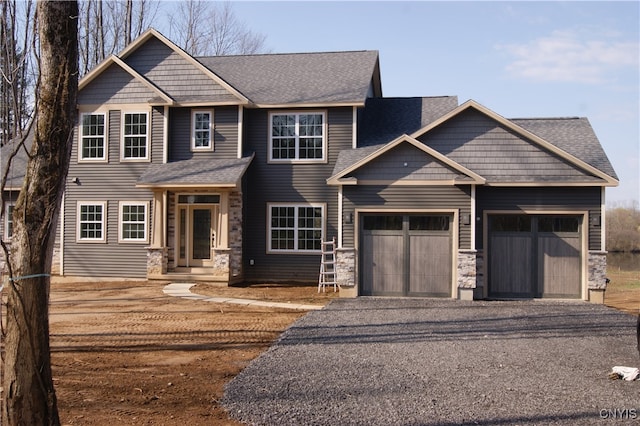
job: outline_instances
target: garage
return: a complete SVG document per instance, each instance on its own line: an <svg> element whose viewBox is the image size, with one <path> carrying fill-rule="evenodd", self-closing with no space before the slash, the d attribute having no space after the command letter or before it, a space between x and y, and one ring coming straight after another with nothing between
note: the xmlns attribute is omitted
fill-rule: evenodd
<svg viewBox="0 0 640 426"><path fill-rule="evenodd" d="M362 295L451 297L452 281L453 215L447 214L366 214L361 217L361 255L360 271Z"/></svg>
<svg viewBox="0 0 640 426"><path fill-rule="evenodd" d="M542 215L520 214L497 214L488 216L489 229L488 296L494 298L580 298L581 294L582 258L581 215Z"/></svg>

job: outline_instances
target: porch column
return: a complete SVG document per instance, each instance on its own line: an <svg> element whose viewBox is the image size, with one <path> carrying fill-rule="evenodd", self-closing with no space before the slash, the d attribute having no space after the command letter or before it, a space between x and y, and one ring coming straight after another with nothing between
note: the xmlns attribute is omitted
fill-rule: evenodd
<svg viewBox="0 0 640 426"><path fill-rule="evenodd" d="M229 192L222 192L220 198L220 222L219 226L220 230L220 235L216 238L218 238L218 243L217 245L219 249L225 249L229 248Z"/></svg>
<svg viewBox="0 0 640 426"><path fill-rule="evenodd" d="M165 237L164 239L165 225L164 202L165 191L157 190L153 190L153 214L151 240L151 248L163 248L165 245Z"/></svg>
<svg viewBox="0 0 640 426"><path fill-rule="evenodd" d="M165 211L166 199L166 192L159 190L153 190L153 201L151 238L150 245L147 249L147 279L161 279L167 271L167 267L168 259L167 255L168 251L165 242L165 229L166 215Z"/></svg>

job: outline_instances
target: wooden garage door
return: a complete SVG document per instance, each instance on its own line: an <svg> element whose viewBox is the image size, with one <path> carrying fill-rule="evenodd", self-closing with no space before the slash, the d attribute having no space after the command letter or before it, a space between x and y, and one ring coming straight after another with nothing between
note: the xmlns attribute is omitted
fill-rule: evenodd
<svg viewBox="0 0 640 426"><path fill-rule="evenodd" d="M581 267L581 239L580 232L581 216L567 215L494 215L489 217L490 234L489 243L489 297L517 297L522 298L543 297L576 298L580 297Z"/></svg>
<svg viewBox="0 0 640 426"><path fill-rule="evenodd" d="M452 230L451 215L431 215L367 215L362 217L361 240L361 295L408 296L436 296L451 297Z"/></svg>

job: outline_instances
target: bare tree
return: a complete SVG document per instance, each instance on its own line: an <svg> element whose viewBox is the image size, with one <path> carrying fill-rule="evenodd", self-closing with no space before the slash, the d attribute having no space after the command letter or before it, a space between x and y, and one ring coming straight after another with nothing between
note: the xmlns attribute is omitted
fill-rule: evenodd
<svg viewBox="0 0 640 426"><path fill-rule="evenodd" d="M0 57L0 145L4 145L10 139L21 136L21 132L31 113L29 102L33 76L31 64L32 58L29 54L30 43L33 39L31 22L33 5L32 1L20 2L5 0L1 2Z"/></svg>
<svg viewBox="0 0 640 426"><path fill-rule="evenodd" d="M209 2L202 0L187 0L179 3L176 13L169 17L171 37L186 51L195 56L243 54L253 54L265 51L265 44L266 36L251 31L240 21L236 17L231 4L227 2L223 3Z"/></svg>
<svg viewBox="0 0 640 426"><path fill-rule="evenodd" d="M78 84L77 1L39 1L37 5L37 20L39 43L40 75L37 90L34 135L24 182L14 209L14 230L9 261L9 280L7 299L2 418L4 425L56 425L60 423L52 377L49 340L49 321L48 314L51 260L58 215L69 163L75 118ZM7 246L3 244L4 251L8 254Z"/></svg>
<svg viewBox="0 0 640 426"><path fill-rule="evenodd" d="M80 55L80 67L81 75L85 74L108 56L121 50L134 39L147 29L155 20L160 4L158 0L110 0L106 1L98 0L82 0L80 4L80 14L82 18L79 23Z"/></svg>

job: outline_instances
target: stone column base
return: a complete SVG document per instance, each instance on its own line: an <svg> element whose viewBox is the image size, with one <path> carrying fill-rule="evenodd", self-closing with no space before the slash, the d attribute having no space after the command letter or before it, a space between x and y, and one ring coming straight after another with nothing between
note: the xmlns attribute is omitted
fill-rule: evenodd
<svg viewBox="0 0 640 426"><path fill-rule="evenodd" d="M599 304L604 304L605 290L603 289L589 289L589 301L590 303Z"/></svg>
<svg viewBox="0 0 640 426"><path fill-rule="evenodd" d="M474 299L474 290L476 289L470 288L458 288L458 299L460 300L469 301L473 301Z"/></svg>

